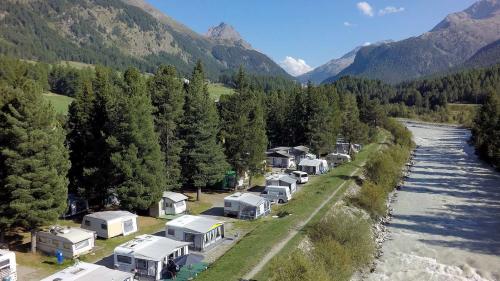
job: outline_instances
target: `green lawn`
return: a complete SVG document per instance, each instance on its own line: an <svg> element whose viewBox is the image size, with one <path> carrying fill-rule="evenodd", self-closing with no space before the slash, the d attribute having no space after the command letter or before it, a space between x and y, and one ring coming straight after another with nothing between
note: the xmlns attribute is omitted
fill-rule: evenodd
<svg viewBox="0 0 500 281"><path fill-rule="evenodd" d="M214 100L218 100L222 95L230 95L234 93L234 90L223 85L224 84L216 83L211 83L209 84L208 85L208 90L210 95Z"/></svg>
<svg viewBox="0 0 500 281"><path fill-rule="evenodd" d="M72 102L74 99L70 97L65 96L52 93L45 93L47 94L43 94L43 97L50 102L56 111L61 114L66 115L67 115L69 106Z"/></svg>
<svg viewBox="0 0 500 281"><path fill-rule="evenodd" d="M354 161L335 169L327 174L311 178L310 183L299 192L295 196L287 205L278 206L274 208L273 213L284 211L292 214L281 219L267 218L254 222L252 230L223 256L213 264L196 279L199 280L237 280L252 269L268 251L275 244L287 235L289 230L308 217L325 198L329 196L338 189L342 182L352 180L349 175L363 164L369 155L376 151L380 147L378 143L374 143L367 146L359 153ZM336 201L343 196L341 191L313 218L312 223L320 218L331 206ZM299 237L296 237L284 248L283 252L289 251L300 241ZM379 141L383 141L386 136L381 134ZM266 269L260 276L265 276ZM343 189L347 189L348 185L344 185ZM261 278L260 280L266 280L266 278Z"/></svg>

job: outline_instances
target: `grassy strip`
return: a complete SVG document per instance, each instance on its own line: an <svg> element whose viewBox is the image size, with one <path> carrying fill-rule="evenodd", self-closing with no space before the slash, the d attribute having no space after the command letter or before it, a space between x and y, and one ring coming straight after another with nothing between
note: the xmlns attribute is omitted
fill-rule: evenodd
<svg viewBox="0 0 500 281"><path fill-rule="evenodd" d="M50 102L56 111L57 112L64 115L67 115L69 107L73 100L73 98L65 96L52 93L46 93L48 94L43 94L44 99Z"/></svg>
<svg viewBox="0 0 500 281"><path fill-rule="evenodd" d="M379 148L378 144L374 143L366 146L358 155L355 160L336 169L327 174L312 178L311 183L301 190L289 204L274 208L275 213L282 211L290 213L291 215L278 219L268 218L254 222L255 228L242 239L222 257L218 260L206 271L199 276L196 280L236 280L252 269L275 243L279 243L280 240L287 235L289 230L308 217L322 201L334 192L345 180L351 180L350 175L364 163L367 158ZM317 218L320 218L320 215L324 212L319 212ZM328 203L324 210L328 210Z"/></svg>

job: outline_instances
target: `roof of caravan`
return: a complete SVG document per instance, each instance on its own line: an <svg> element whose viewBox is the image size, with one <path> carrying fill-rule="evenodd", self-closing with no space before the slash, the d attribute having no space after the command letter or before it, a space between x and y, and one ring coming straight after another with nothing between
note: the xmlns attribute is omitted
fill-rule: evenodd
<svg viewBox="0 0 500 281"><path fill-rule="evenodd" d="M124 272L116 270L110 269L100 265L81 262L79 262L74 265L66 268L56 273L41 280L42 281L92 281L96 280L103 281L121 281L125 280L134 276L133 273Z"/></svg>
<svg viewBox="0 0 500 281"><path fill-rule="evenodd" d="M188 199L188 197L180 193L172 192L168 191L164 191L166 192L163 192L163 198L167 198L175 202L179 202Z"/></svg>
<svg viewBox="0 0 500 281"><path fill-rule="evenodd" d="M57 232L53 233L49 231L42 231L39 233L43 233L47 235L50 235L63 238L72 243L77 243L90 238L94 238L94 231L92 231L76 227L61 227L61 232Z"/></svg>
<svg viewBox="0 0 500 281"><path fill-rule="evenodd" d="M285 151L283 150L279 150L275 151L271 151L267 152L267 156L275 157L288 158L293 158L293 156Z"/></svg>
<svg viewBox="0 0 500 281"><path fill-rule="evenodd" d="M107 221L111 221L116 219L130 217L136 217L138 216L134 214L127 211L101 211L103 212L98 212L86 215L85 217L90 217L100 219Z"/></svg>
<svg viewBox="0 0 500 281"><path fill-rule="evenodd" d="M301 151L306 152L306 153L310 151L310 149L308 147L302 145L294 147L295 150L297 150Z"/></svg>
<svg viewBox="0 0 500 281"><path fill-rule="evenodd" d="M250 193L242 193L238 192L224 198L226 201L226 199L233 200L237 200L248 205L255 206L257 207L261 205L262 202L266 200L266 199L260 196Z"/></svg>
<svg viewBox="0 0 500 281"><path fill-rule="evenodd" d="M114 252L117 254L125 254L132 255L136 258L159 261L163 260L167 256L178 249L185 246L190 244L190 242L186 242L178 241L168 238L159 236L151 235L140 235L129 241L115 248Z"/></svg>
<svg viewBox="0 0 500 281"><path fill-rule="evenodd" d="M296 179L287 174L273 174L267 177L266 176L266 180L277 180L282 181L287 183L292 184L296 183L298 181Z"/></svg>
<svg viewBox="0 0 500 281"><path fill-rule="evenodd" d="M322 161L319 159L313 159L305 158L300 161L299 166L317 166L321 165Z"/></svg>
<svg viewBox="0 0 500 281"><path fill-rule="evenodd" d="M7 257L11 257L11 256L15 255L15 253L11 251L2 249L0 249L0 257L6 256Z"/></svg>
<svg viewBox="0 0 500 281"><path fill-rule="evenodd" d="M171 226L174 227L187 229L196 232L201 233L205 233L224 223L224 222L205 217L202 216L184 215L166 223L167 227Z"/></svg>

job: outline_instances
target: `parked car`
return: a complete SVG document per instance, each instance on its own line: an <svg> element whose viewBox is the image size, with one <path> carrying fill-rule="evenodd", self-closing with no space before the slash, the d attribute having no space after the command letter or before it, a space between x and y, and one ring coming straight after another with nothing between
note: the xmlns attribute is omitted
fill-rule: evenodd
<svg viewBox="0 0 500 281"><path fill-rule="evenodd" d="M273 202L282 204L287 202L292 199L292 196L290 190L287 186L266 186L264 191L262 192L260 196L265 198Z"/></svg>
<svg viewBox="0 0 500 281"><path fill-rule="evenodd" d="M294 171L290 174L297 179L297 183L302 184L307 183L308 181L308 174L306 172L298 171Z"/></svg>

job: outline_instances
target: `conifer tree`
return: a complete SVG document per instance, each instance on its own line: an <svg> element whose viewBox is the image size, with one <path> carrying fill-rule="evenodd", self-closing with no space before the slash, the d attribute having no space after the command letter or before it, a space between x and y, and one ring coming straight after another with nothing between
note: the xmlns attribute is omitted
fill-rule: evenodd
<svg viewBox="0 0 500 281"><path fill-rule="evenodd" d="M267 145L266 127L263 109L264 105L262 93L251 90L244 72L241 67L238 73L236 83L237 87L234 94L221 99L222 135L224 139L226 155L230 164L235 168L240 176L248 170L250 173L250 186L252 175L262 172L265 158L265 152Z"/></svg>
<svg viewBox="0 0 500 281"><path fill-rule="evenodd" d="M365 124L360 121L359 112L355 96L351 94L346 94L342 96L341 105L342 114L341 123L341 134L344 138L349 144L356 143L361 143L366 141L368 129L366 124Z"/></svg>
<svg viewBox="0 0 500 281"><path fill-rule="evenodd" d="M203 68L199 60L194 70L188 86L184 107L184 115L181 133L184 141L185 145L181 154L182 174L185 185L197 188L197 200L199 200L201 195L201 188L208 187L222 180L228 167L221 144L217 142L217 138L219 127L219 120L214 101L209 96Z"/></svg>
<svg viewBox="0 0 500 281"><path fill-rule="evenodd" d="M160 145L165 158L166 178L167 182L166 187L169 189L179 188L181 183L180 178L181 173L180 160L180 154L182 150L183 141L180 137L180 126L183 116L183 110L185 95L182 80L178 77L176 69L172 66L161 66L157 71L155 75L150 82L149 88L154 109L155 125L156 131L159 135Z"/></svg>
<svg viewBox="0 0 500 281"><path fill-rule="evenodd" d="M147 94L144 80L136 69L128 69L124 75L124 84L123 95L117 102L112 114L111 121L113 125L111 136L107 138L107 143L112 151L111 158L114 174L114 181L113 186L116 191L122 207L129 210L145 210L160 199L166 186L164 160L159 143L158 136L154 130L153 110L150 98Z"/></svg>
<svg viewBox="0 0 500 281"><path fill-rule="evenodd" d="M499 169L500 169L500 95L492 91L487 96L485 102L481 107L477 114L476 119L473 126L472 133L473 134L472 138L479 154L482 158L491 163Z"/></svg>
<svg viewBox="0 0 500 281"><path fill-rule="evenodd" d="M68 181L66 177L70 166L68 150L64 145L65 133L57 118L53 108L43 100L40 89L36 84L26 83L21 89L11 90L1 89L0 93L7 91L14 91L14 98L4 104L0 112L0 175L0 185L2 189L2 197L0 209L0 221L2 228L14 226L21 227L31 232L31 251L36 252L36 233L39 228L55 221L64 211L66 207Z"/></svg>

